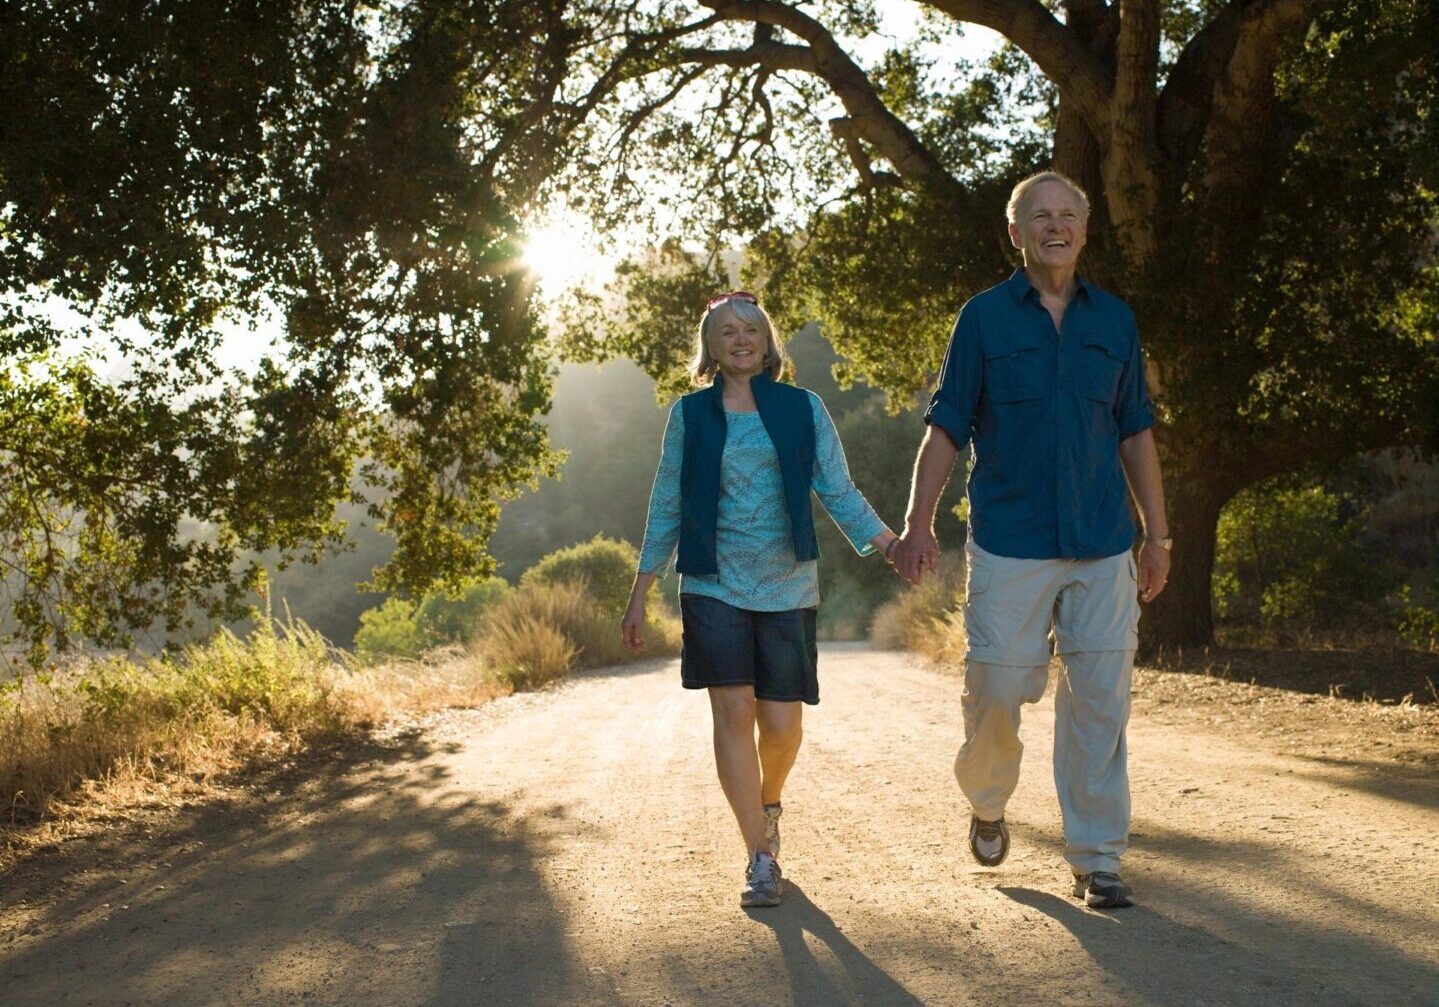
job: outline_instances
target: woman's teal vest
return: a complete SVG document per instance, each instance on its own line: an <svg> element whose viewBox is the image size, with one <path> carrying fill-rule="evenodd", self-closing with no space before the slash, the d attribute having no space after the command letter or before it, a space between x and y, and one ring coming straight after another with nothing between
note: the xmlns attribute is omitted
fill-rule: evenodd
<svg viewBox="0 0 1439 1007"><path fill-rule="evenodd" d="M683 396L684 450L681 471L681 523L676 568L681 574L717 574L716 535L722 453L728 433L722 398L722 379L718 374L711 387ZM787 512L792 529L796 560L817 560L819 553L813 522L810 497L815 451L814 419L807 391L774 381L763 371L751 379L750 384L763 425L777 452Z"/></svg>

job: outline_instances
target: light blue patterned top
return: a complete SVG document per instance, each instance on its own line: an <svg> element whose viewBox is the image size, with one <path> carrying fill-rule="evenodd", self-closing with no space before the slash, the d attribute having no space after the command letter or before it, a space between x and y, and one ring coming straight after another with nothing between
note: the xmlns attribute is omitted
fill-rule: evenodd
<svg viewBox="0 0 1439 1007"><path fill-rule="evenodd" d="M786 508L778 458L758 412L726 411L727 433L721 464L716 540L718 571L715 575L681 574L680 592L714 597L733 606L756 611L780 611L817 606L819 597L816 561L797 562ZM814 418L816 448L812 487L828 513L861 556L875 551L869 541L887 528L852 482L839 438L832 420L819 397L808 391ZM652 491L639 569L648 573L667 573L680 536L680 479L684 440L683 408L678 400L670 410L660 461Z"/></svg>

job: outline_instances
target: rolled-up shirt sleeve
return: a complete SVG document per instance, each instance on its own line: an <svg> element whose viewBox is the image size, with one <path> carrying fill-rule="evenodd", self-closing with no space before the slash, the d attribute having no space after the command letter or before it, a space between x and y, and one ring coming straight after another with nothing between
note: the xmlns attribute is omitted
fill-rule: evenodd
<svg viewBox="0 0 1439 1007"><path fill-rule="evenodd" d="M863 556L875 551L870 541L888 528L852 481L840 438L831 417L819 396L809 393L815 428L815 458L812 476L812 487L829 515L857 552Z"/></svg>
<svg viewBox="0 0 1439 1007"><path fill-rule="evenodd" d="M942 427L958 449L962 450L971 439L983 381L983 362L977 312L967 303L955 322L941 371L939 384L924 415L924 422Z"/></svg>
<svg viewBox="0 0 1439 1007"><path fill-rule="evenodd" d="M684 437L683 411L681 401L676 401L671 409L663 439L661 456L651 492L644 539L639 562L639 572L664 575L678 543L680 527L680 482Z"/></svg>
<svg viewBox="0 0 1439 1007"><path fill-rule="evenodd" d="M1128 321L1130 344L1128 356L1120 380L1118 393L1115 403L1115 417L1120 441L1124 440L1154 426L1156 422L1153 404L1148 390L1144 367L1144 357L1133 316L1129 315Z"/></svg>

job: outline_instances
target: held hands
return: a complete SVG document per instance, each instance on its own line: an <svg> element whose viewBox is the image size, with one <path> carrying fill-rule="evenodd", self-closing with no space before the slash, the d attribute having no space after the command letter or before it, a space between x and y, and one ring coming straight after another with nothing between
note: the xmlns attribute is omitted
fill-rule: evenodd
<svg viewBox="0 0 1439 1007"><path fill-rule="evenodd" d="M913 529L908 527L893 550L891 561L897 573L912 584L919 585L925 573L937 574L939 569L939 546L931 529Z"/></svg>
<svg viewBox="0 0 1439 1007"><path fill-rule="evenodd" d="M1145 541L1141 546L1137 561L1138 584L1141 602L1147 603L1153 600L1161 593L1166 584L1171 564L1170 552L1154 542Z"/></svg>

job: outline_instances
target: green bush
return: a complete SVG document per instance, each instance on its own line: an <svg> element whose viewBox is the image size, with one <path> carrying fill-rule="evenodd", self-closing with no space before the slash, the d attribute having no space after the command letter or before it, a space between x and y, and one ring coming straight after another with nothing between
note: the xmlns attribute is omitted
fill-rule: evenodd
<svg viewBox="0 0 1439 1007"><path fill-rule="evenodd" d="M1396 627L1402 639L1411 646L1421 650L1439 651L1439 610L1417 602L1409 585L1404 585L1396 599L1398 614Z"/></svg>
<svg viewBox="0 0 1439 1007"><path fill-rule="evenodd" d="M356 653L364 661L371 662L389 657L417 658L426 650L448 643L469 644L480 634L486 613L507 596L511 589L502 578L491 577L471 583L459 596L435 595L418 602L392 597L379 606L360 614L360 627L355 636Z"/></svg>
<svg viewBox="0 0 1439 1007"><path fill-rule="evenodd" d="M638 552L627 542L608 539L599 534L592 540L550 553L523 574L519 586L585 582L589 593L604 615L617 620L622 616L628 601L638 563Z"/></svg>
<svg viewBox="0 0 1439 1007"><path fill-rule="evenodd" d="M1377 604L1394 587L1393 571L1385 564L1375 562L1362 546L1363 515L1355 504L1322 486L1287 478L1266 482L1241 492L1226 507L1219 520L1213 584L1216 612L1223 621L1271 626L1300 625L1317 628L1338 628L1358 624L1372 617Z"/></svg>
<svg viewBox="0 0 1439 1007"><path fill-rule="evenodd" d="M480 634L486 614L510 593L509 583L498 577L490 577L472 583L457 597L438 595L426 598L419 608L417 615L418 626L436 643L470 643Z"/></svg>
<svg viewBox="0 0 1439 1007"><path fill-rule="evenodd" d="M381 605L363 612L360 617L360 627L355 636L356 653L363 661L372 661L387 657L416 658L431 644L428 635L422 628L418 619L418 604L413 601L392 596Z"/></svg>

